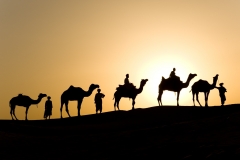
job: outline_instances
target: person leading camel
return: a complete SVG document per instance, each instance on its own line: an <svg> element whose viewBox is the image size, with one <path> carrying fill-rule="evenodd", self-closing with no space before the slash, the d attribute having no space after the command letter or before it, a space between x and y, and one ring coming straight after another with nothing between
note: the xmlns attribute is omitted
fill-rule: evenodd
<svg viewBox="0 0 240 160"><path fill-rule="evenodd" d="M227 92L226 88L224 87L223 86L224 83L220 83L220 85L219 83L220 87L214 87L217 88L219 91L219 95L221 99L221 106L223 106L226 100L225 92Z"/></svg>
<svg viewBox="0 0 240 160"><path fill-rule="evenodd" d="M50 101L51 97L49 96L46 98L48 99L45 103L45 108L44 117L45 119L49 118L50 120L50 116L52 115L52 109L53 107L51 99Z"/></svg>
<svg viewBox="0 0 240 160"><path fill-rule="evenodd" d="M103 93L99 93L101 92L101 89L99 89L97 90L98 94L97 92L94 99L96 106L96 114L97 114L99 110L101 114L102 110L102 98L106 97L105 96Z"/></svg>

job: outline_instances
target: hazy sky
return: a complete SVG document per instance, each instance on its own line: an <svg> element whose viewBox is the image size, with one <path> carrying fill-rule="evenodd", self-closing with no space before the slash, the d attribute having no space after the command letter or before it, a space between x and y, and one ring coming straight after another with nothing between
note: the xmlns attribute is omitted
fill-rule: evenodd
<svg viewBox="0 0 240 160"><path fill-rule="evenodd" d="M0 0L0 74L1 80L0 89L0 119L11 119L9 104L9 100L21 93L29 96L33 99L37 99L39 93L46 93L52 97L53 105L53 113L52 118L60 118L60 95L71 85L81 87L86 91L91 83L99 84L102 91L106 96L103 100L103 112L113 111L113 95L117 86L123 84L126 73L130 75L129 81L139 86L141 79L149 79L142 93L137 96L135 108L145 108L157 105L158 87L162 76L168 77L173 67L177 68L175 73L185 82L189 73L196 73L197 77L192 80L188 88L181 90L179 105L193 105L190 91L192 84L200 79L205 79L211 84L215 75L219 74L218 86L221 81L227 89L226 98L226 104L239 103L240 87L239 63L240 55L240 0L234 0L120 0L88 0L84 1L78 0ZM95 114L94 96L97 91L95 90L90 97L84 98L81 111L81 115ZM34 105L30 107L28 115L29 119L43 119L44 105L47 98L45 98L39 103L38 108ZM164 105L176 105L176 96L174 92L164 91L162 99ZM220 105L219 91L216 89L211 91L209 98L209 106ZM131 100L124 98L120 102L120 109L131 110ZM25 108L17 106L15 115L20 119L24 119ZM76 102L69 102L70 115L77 116ZM202 104L204 104L204 96L201 92L199 97ZM64 109L63 116L67 116Z"/></svg>

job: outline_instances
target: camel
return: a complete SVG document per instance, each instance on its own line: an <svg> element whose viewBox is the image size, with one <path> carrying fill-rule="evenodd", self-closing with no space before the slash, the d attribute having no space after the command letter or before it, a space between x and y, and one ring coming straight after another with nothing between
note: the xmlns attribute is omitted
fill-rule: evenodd
<svg viewBox="0 0 240 160"><path fill-rule="evenodd" d="M177 92L177 106L179 106L179 98L180 92L183 88L187 88L188 87L191 80L196 76L198 75L196 74L192 74L190 73L185 83L184 83L178 79L174 79L170 78L166 79L163 77L162 76L162 80L160 84L159 85L159 94L157 99L159 104L159 106L163 104L162 103L161 98L164 90L173 91L173 92Z"/></svg>
<svg viewBox="0 0 240 160"><path fill-rule="evenodd" d="M201 107L202 107L202 106L199 101L198 96L199 92L204 92L205 100L205 107L208 107L208 99L210 91L211 90L215 88L216 86L216 85L218 78L218 74L214 77L213 78L213 82L214 83L210 84L205 80L201 80L201 79L193 84L192 87L192 88L190 92L192 91L193 99L193 103L195 107L195 102L194 97L196 93L196 97L197 101Z"/></svg>
<svg viewBox="0 0 240 160"><path fill-rule="evenodd" d="M82 102L84 97L89 97L96 88L99 88L99 85L95 84L91 84L89 87L88 91L84 91L83 89L79 87L75 87L71 85L68 89L63 92L61 96L61 108L60 106L61 117L62 119L62 109L64 104L65 104L65 108L67 113L69 117L71 117L69 113L68 106L68 102L71 101L78 101L77 107L78 111L78 116L80 116L80 111Z"/></svg>
<svg viewBox="0 0 240 160"><path fill-rule="evenodd" d="M126 91L124 87L123 89L124 85L123 87L118 87L116 92L114 94L114 98L112 99L115 99L114 106L115 111L116 111L116 107L117 107L119 111L119 103L121 98L123 97L127 98L132 99L132 110L134 110L135 100L137 95L141 93L143 90L143 88L148 80L149 79L142 79L140 83L140 87L138 89L134 86L130 89L128 90L130 91Z"/></svg>
<svg viewBox="0 0 240 160"><path fill-rule="evenodd" d="M29 120L27 118L28 110L31 105L41 103L39 102L43 99L41 98L48 96L45 94L40 93L37 100L34 100L32 99L28 96L20 94L17 96L12 98L9 103L10 107L10 112L12 119L13 120L14 120L13 115L17 121L18 120L15 114L15 107L18 106L22 106L26 108L25 115L25 120Z"/></svg>

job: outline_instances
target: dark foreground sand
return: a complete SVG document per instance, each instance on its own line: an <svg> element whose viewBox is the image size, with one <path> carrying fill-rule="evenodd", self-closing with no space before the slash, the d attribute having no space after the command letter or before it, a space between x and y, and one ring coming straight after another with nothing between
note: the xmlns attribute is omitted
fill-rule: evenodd
<svg viewBox="0 0 240 160"><path fill-rule="evenodd" d="M154 159L214 159L240 159L240 103L223 107L211 107L207 108L193 107L175 107L171 106L159 107L153 107L145 109L137 109L133 111L120 111L104 113L100 115L91 115L61 119L28 121L0 120L0 159L97 159L131 159L135 158Z"/></svg>

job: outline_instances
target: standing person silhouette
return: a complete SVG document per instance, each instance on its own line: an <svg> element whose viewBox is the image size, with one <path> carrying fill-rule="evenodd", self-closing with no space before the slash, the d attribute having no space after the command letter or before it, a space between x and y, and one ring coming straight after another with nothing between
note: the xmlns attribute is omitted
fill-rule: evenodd
<svg viewBox="0 0 240 160"><path fill-rule="evenodd" d="M45 119L49 118L50 120L50 116L52 115L52 109L53 107L51 99L50 101L51 97L49 96L46 98L48 99L45 103L45 108L44 117Z"/></svg>
<svg viewBox="0 0 240 160"><path fill-rule="evenodd" d="M219 91L219 95L221 99L221 106L223 106L226 100L225 92L227 92L226 88L224 87L223 86L224 83L220 83L220 85L219 83L220 87L214 87L217 88Z"/></svg>
<svg viewBox="0 0 240 160"><path fill-rule="evenodd" d="M97 90L98 94L97 92L94 99L96 107L96 114L97 114L99 110L101 114L102 110L102 98L106 97L105 96L103 93L99 93L101 92L101 89L99 89Z"/></svg>

